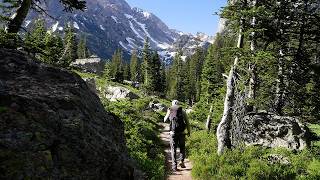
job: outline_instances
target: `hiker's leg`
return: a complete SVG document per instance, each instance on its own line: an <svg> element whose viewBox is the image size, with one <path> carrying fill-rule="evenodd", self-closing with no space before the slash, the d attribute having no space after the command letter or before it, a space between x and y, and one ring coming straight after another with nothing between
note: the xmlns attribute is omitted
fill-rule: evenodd
<svg viewBox="0 0 320 180"><path fill-rule="evenodd" d="M184 161L186 155L185 148L185 134L181 134L180 136L179 134L179 145L181 157L181 162L185 162Z"/></svg>
<svg viewBox="0 0 320 180"><path fill-rule="evenodd" d="M177 140L176 136L171 135L170 138L171 155L172 164L172 168L175 169L176 169L177 166L176 157L177 141Z"/></svg>

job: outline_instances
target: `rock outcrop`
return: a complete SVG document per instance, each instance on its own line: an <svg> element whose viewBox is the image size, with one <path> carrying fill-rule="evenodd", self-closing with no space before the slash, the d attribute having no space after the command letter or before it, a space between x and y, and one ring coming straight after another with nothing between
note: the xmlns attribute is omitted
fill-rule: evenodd
<svg viewBox="0 0 320 180"><path fill-rule="evenodd" d="M245 102L244 95L238 92L237 92L235 101L230 130L230 141L231 146L238 146L242 144L251 145L259 145L267 147L274 148L280 147L285 148L292 150L301 150L309 146L310 142L310 133L308 128L300 122L297 118L284 116L281 116L263 111L255 113L247 113L245 107L246 107Z"/></svg>
<svg viewBox="0 0 320 180"><path fill-rule="evenodd" d="M308 136L309 132L306 126L302 125L296 118L280 116L272 114L262 113L260 114L251 114L247 115L243 118L241 123L238 123L239 126L232 128L235 130L236 134L233 135L233 144L237 144L241 141L248 145L260 145L273 148L277 147L281 147L290 149L295 150L301 150L308 146Z"/></svg>
<svg viewBox="0 0 320 180"><path fill-rule="evenodd" d="M99 99L79 76L68 71L44 65L32 60L22 53L14 50L0 49L0 163L0 179L110 179L114 180L121 179L140 179L141 175L128 155L125 141L123 124L119 118L110 113L106 112Z"/></svg>
<svg viewBox="0 0 320 180"><path fill-rule="evenodd" d="M79 69L84 72L93 73L101 75L103 72L105 64L105 62L96 56L91 56L90 58L84 59L78 59L74 62L71 63L71 67L72 66Z"/></svg>
<svg viewBox="0 0 320 180"><path fill-rule="evenodd" d="M123 99L130 99L128 100L138 99L139 97L138 95L132 92L128 89L123 87L115 86L107 86L105 90L105 98L109 99L111 101L117 101Z"/></svg>

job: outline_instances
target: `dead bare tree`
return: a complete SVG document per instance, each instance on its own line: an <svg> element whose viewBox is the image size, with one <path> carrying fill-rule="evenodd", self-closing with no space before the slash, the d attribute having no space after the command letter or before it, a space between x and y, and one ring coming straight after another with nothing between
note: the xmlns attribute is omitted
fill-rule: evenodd
<svg viewBox="0 0 320 180"><path fill-rule="evenodd" d="M229 133L230 125L232 118L233 107L235 96L234 98L235 93L236 73L236 69L238 64L239 58L239 56L237 55L232 66L227 79L227 89L226 96L224 102L224 108L223 115L221 121L218 126L216 134L217 135L218 145L218 151L217 151L219 155L223 153L226 147L229 148L231 147ZM237 48L243 48L244 38L243 32L243 28L245 20L241 17L240 23L239 34L238 39Z"/></svg>
<svg viewBox="0 0 320 180"><path fill-rule="evenodd" d="M208 133L211 129L211 124L212 118L211 118L213 111L212 113L213 109L213 105L211 105L209 113L207 117L206 125L206 129Z"/></svg>

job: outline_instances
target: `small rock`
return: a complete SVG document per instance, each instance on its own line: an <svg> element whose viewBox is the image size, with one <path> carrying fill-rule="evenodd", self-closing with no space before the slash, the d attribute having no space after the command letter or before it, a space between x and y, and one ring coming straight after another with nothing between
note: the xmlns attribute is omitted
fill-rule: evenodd
<svg viewBox="0 0 320 180"><path fill-rule="evenodd" d="M287 157L283 157L282 155L276 154L270 154L270 155L266 157L266 160L271 164L278 164L278 163L286 165L290 165L291 163Z"/></svg>

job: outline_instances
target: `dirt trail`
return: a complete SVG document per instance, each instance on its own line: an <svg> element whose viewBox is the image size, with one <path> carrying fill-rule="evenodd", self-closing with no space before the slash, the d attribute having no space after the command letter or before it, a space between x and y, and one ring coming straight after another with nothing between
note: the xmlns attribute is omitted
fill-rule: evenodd
<svg viewBox="0 0 320 180"><path fill-rule="evenodd" d="M171 171L171 163L170 144L170 139L169 128L169 124L163 123L159 124L164 128L161 129L161 133L160 136L165 146L166 165L167 179L168 180L192 180L191 175L192 165L189 159L185 159L185 164L186 168L180 168L182 167L178 166L178 171L174 172ZM178 152L177 157L179 157L179 147L177 151Z"/></svg>

